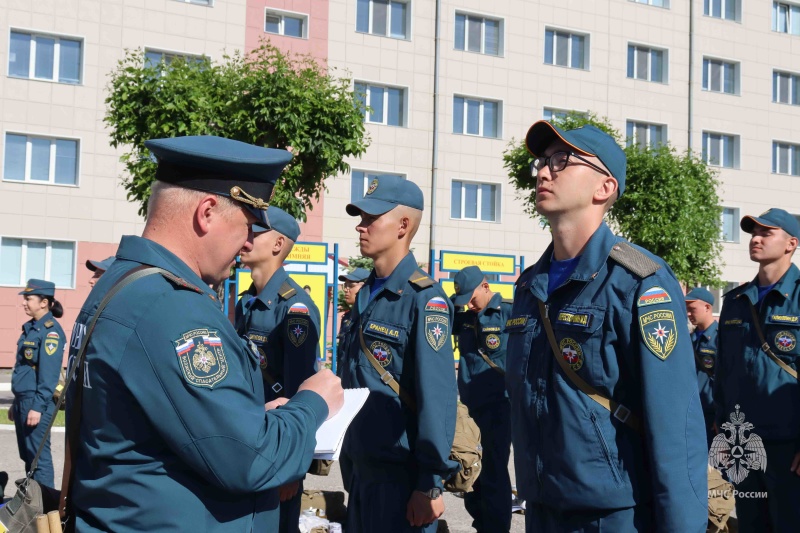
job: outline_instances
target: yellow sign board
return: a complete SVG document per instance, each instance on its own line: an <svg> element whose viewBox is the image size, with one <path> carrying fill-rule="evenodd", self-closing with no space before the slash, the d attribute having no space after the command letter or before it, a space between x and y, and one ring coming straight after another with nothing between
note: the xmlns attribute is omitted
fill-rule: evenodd
<svg viewBox="0 0 800 533"><path fill-rule="evenodd" d="M456 252L442 251L440 258L440 269L446 271L452 271L456 272L468 266L478 266L482 272L489 274L503 274L514 275L516 272L516 260L515 256L485 254L475 254Z"/></svg>
<svg viewBox="0 0 800 533"><path fill-rule="evenodd" d="M286 260L287 263L327 264L328 252L327 244L297 242Z"/></svg>
<svg viewBox="0 0 800 533"><path fill-rule="evenodd" d="M514 284L510 283L493 283L489 282L490 288L493 292L500 293L503 298L513 299L514 293ZM442 279L440 283L445 293L449 296L455 293L454 282L450 279ZM460 356L458 350L454 350L454 357L455 361L460 361Z"/></svg>
<svg viewBox="0 0 800 533"><path fill-rule="evenodd" d="M320 342L318 347L319 351L318 357L321 361L325 359L326 334L327 330L326 317L325 311L327 298L326 289L326 273L303 273L289 272L289 276L302 288L308 287L306 290L317 308L320 318ZM248 289L253 281L249 270L237 270L237 290L239 294Z"/></svg>

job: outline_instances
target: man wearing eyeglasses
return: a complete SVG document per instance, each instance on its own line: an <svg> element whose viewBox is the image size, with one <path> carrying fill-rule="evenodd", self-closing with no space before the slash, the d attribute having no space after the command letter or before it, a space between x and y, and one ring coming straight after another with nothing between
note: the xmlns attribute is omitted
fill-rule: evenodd
<svg viewBox="0 0 800 533"><path fill-rule="evenodd" d="M673 273L663 260L613 234L602 219L625 189L626 156L611 136L592 126L565 131L541 120L529 129L525 144L536 158L533 168L537 182L536 209L550 224L553 241L538 261L518 279L511 317L505 322L508 335L506 383L511 398L512 436L520 497L527 501L526 528L528 532L616 531L704 532L707 524L707 457L691 340L686 323L683 293Z"/></svg>
<svg viewBox="0 0 800 533"><path fill-rule="evenodd" d="M359 267L348 273L339 276L339 281L342 282L342 289L345 303L349 308L342 316L337 338L337 374L341 368L341 358L344 357L343 349L344 345L342 341L348 332L352 324L351 313L352 308L355 304L357 294L368 278L370 273L368 270Z"/></svg>

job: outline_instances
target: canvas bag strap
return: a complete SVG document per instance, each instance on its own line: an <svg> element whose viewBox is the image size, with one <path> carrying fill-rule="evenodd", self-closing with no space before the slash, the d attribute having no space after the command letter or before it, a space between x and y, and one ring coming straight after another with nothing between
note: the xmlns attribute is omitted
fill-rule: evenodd
<svg viewBox="0 0 800 533"><path fill-rule="evenodd" d="M561 355L545 304L541 300L537 299L539 309L552 352L556 360L564 373L578 389L594 401L612 413L614 417L639 433L643 431L641 422L637 416L629 409L623 405L611 399L607 398L601 394L578 375Z"/></svg>
<svg viewBox="0 0 800 533"><path fill-rule="evenodd" d="M367 359L378 373L382 382L391 388L410 409L416 412L416 402L400 385L388 371L383 368L368 348L364 339L363 330L359 327L359 338L362 352Z"/></svg>
<svg viewBox="0 0 800 533"><path fill-rule="evenodd" d="M760 325L760 320L756 309L752 302L749 298L747 299L751 312L754 326L761 343L761 349L777 364L786 372L795 379L797 379L798 375L796 371L775 355L766 341Z"/></svg>

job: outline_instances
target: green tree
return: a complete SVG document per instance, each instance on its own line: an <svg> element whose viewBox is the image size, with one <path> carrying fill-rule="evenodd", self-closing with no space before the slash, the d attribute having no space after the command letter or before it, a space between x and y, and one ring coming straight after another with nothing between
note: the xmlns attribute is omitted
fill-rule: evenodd
<svg viewBox="0 0 800 533"><path fill-rule="evenodd" d="M105 122L109 128L112 147L124 146L126 150L121 159L128 174L122 179L129 199L140 203L140 214L144 215L156 167L143 143L149 139L175 136L212 134L266 147L290 149L294 156L277 185L272 202L302 220L324 188L324 178L350 170L344 158L357 157L364 153L369 143L363 123L363 104L352 92L350 79L325 72L310 56L288 55L266 42L246 56L237 53L216 64L207 59L186 61L178 57L167 65L146 63L142 50L129 51L110 75Z"/></svg>
<svg viewBox="0 0 800 533"><path fill-rule="evenodd" d="M640 147L632 143L626 148L627 164L625 192L608 213L608 223L621 235L664 259L671 267L679 280L690 286L699 285L721 286L719 226L721 209L717 189L719 185L715 172L703 161L691 152L679 153L669 145L656 148ZM528 214L539 217L535 210L535 196L536 178L531 176L530 165L534 159L523 143L512 140L504 153L504 165ZM565 117L554 119L553 123L564 129L572 129L589 123L609 133L619 142L622 137L610 124L607 118L599 117L593 113L585 114L571 113Z"/></svg>

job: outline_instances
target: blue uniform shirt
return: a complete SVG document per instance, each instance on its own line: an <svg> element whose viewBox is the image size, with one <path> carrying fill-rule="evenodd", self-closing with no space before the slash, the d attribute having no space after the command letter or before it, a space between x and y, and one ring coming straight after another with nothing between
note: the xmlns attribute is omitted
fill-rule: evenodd
<svg viewBox="0 0 800 533"><path fill-rule="evenodd" d="M237 317L236 328L239 334L249 338L255 345L259 353L265 392L265 403L280 397L293 397L302 382L316 372L316 363L319 352L320 322L319 312L311 298L281 267L273 275L258 296L252 297L253 285L249 291L250 298L243 297L237 304Z"/></svg>
<svg viewBox="0 0 800 533"><path fill-rule="evenodd" d="M70 346L71 357L75 357L89 321L102 298L124 273L143 264L161 267L175 275L173 279L153 274L119 291L100 316L87 348L78 454L74 466L76 478L70 495L77 514L77 531L276 531L278 527L278 496L276 487L301 478L309 468L315 444L315 432L329 414L324 400L314 392L302 391L280 409L264 413L264 395L258 356L239 336L221 311L215 294L186 264L162 246L144 238L128 236L122 239L115 262L97 283L78 316ZM71 384L69 395L74 396L75 382Z"/></svg>
<svg viewBox="0 0 800 533"><path fill-rule="evenodd" d="M458 389L461 401L470 409L477 409L482 406L508 397L505 387L504 376L488 364L479 353L480 349L491 361L504 370L506 365L507 335L504 331L506 322L511 315L512 303L503 299L499 293L495 293L485 308L478 313L467 310L457 314L457 335L460 358L458 373Z"/></svg>
<svg viewBox="0 0 800 533"><path fill-rule="evenodd" d="M413 254L409 253L397 266L374 297L369 296L375 280L374 271L358 293L349 328L343 339L342 383L345 388L367 387L372 391L364 406L352 423L346 435L343 452L359 469L380 468L391 465L416 473L415 489L426 491L441 484L442 479L457 471L458 465L448 458L454 437L457 397L451 336L452 304L439 285L418 268ZM384 382L362 351L359 334L361 330L367 347L383 366L416 401L416 414L412 412Z"/></svg>
<svg viewBox="0 0 800 533"><path fill-rule="evenodd" d="M713 416L714 407L713 398L713 375L714 369L717 359L717 339L718 325L715 320L708 328L699 334L695 333L693 341L695 356L695 364L701 405L704 413L709 413Z"/></svg>
<svg viewBox="0 0 800 533"><path fill-rule="evenodd" d="M702 532L707 525L707 447L695 376L691 341L686 323L683 293L671 270L660 258L626 243L602 224L588 242L577 266L567 281L548 296L547 291L552 243L537 263L522 273L517 282L512 315L507 324L508 339L506 378L512 409L512 434L519 491L523 499L562 511L594 509L615 510L648 503L654 507L653 521L659 531ZM578 389L562 371L553 354L539 312L537 299L545 301L561 354L581 378L600 393L632 410L643 422L642 434L630 428ZM650 269L639 269L636 264L650 264Z"/></svg>
<svg viewBox="0 0 800 533"><path fill-rule="evenodd" d="M22 325L22 333L17 344L16 364L13 370L11 384L13 394L18 397L35 397L36 401L33 405L33 409L42 414L53 403L53 394L58 381L62 365L63 352L66 338L63 329L49 311L38 321L32 319Z"/></svg>
<svg viewBox="0 0 800 533"><path fill-rule="evenodd" d="M761 349L761 342L753 324L749 301L756 306L764 336L773 353L797 371L799 351L797 340L800 335L800 270L792 264L781 280L758 302L758 288L757 279L734 289L726 294L720 316L718 340L719 354L714 383L714 397L717 413L716 420L719 428L738 408L745 416L745 421L754 424L753 432L766 441L796 440L800 451L800 390L796 379L789 375Z"/></svg>

